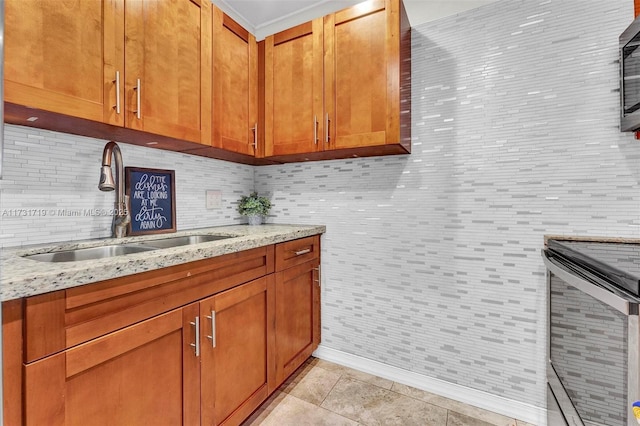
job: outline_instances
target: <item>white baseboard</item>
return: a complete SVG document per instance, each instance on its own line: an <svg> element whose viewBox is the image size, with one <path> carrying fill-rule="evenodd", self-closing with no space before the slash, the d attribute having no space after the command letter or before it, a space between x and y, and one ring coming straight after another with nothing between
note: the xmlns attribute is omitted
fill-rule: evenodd
<svg viewBox="0 0 640 426"><path fill-rule="evenodd" d="M429 392L502 415L536 425L546 426L546 409L499 396L409 371L355 355L333 349L320 345L313 355L318 358L381 377L402 384Z"/></svg>

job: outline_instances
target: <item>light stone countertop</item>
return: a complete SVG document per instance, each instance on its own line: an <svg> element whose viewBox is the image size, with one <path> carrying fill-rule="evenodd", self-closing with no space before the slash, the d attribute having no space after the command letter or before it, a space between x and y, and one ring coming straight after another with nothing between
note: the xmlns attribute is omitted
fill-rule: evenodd
<svg viewBox="0 0 640 426"><path fill-rule="evenodd" d="M3 249L0 255L0 300L4 301L73 287L204 259L324 233L326 228L320 225L282 225L267 224L258 226L237 225L214 227L145 236L129 237L116 240L112 238L64 242ZM113 244L138 243L155 239L204 234L223 235L231 235L235 237L215 241L117 256L96 260L88 260L68 262L44 262L23 258L25 255L93 247Z"/></svg>
<svg viewBox="0 0 640 426"><path fill-rule="evenodd" d="M637 238L621 237L589 236L561 235L544 235L544 242L545 248L549 239L555 239L553 240L567 241L596 242L603 243L628 244L640 244L640 239Z"/></svg>

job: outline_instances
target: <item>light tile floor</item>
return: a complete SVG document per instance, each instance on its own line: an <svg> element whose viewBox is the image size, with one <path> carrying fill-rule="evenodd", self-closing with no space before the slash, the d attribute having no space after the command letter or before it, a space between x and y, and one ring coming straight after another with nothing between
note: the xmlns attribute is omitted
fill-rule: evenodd
<svg viewBox="0 0 640 426"><path fill-rule="evenodd" d="M357 425L370 426L388 426L392 425L411 426L534 426L527 423L468 405L430 393L315 358L309 358L242 426L323 426Z"/></svg>

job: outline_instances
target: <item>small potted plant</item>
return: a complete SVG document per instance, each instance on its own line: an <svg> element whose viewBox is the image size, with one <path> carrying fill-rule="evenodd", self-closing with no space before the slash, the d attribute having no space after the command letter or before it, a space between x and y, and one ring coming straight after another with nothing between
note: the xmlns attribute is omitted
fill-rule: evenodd
<svg viewBox="0 0 640 426"><path fill-rule="evenodd" d="M260 225L262 222L264 217L268 215L271 208L271 203L268 198L260 196L255 191L247 196L242 196L239 202L238 210L241 215L248 217L249 225Z"/></svg>

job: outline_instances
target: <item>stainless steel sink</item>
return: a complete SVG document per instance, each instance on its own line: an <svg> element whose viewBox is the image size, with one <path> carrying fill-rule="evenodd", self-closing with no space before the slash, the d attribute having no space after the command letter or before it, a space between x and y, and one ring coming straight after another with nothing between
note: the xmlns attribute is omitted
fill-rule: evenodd
<svg viewBox="0 0 640 426"><path fill-rule="evenodd" d="M118 244L95 247L37 254L24 256L24 258L44 262L70 262L86 260L95 260L130 254L175 247L196 244L230 238L235 236L219 235L190 235L192 236L172 237L145 241L138 243Z"/></svg>
<svg viewBox="0 0 640 426"><path fill-rule="evenodd" d="M231 238L235 236L221 235L190 235L192 236L175 237L165 238L141 242L141 244L159 249L177 247L179 246L190 245L219 240Z"/></svg>
<svg viewBox="0 0 640 426"><path fill-rule="evenodd" d="M156 247L147 246L135 244L125 244L123 245L111 245L88 248L61 251L48 253L44 253L25 256L25 258L44 262L69 262L87 260L94 260L130 254L156 250Z"/></svg>

